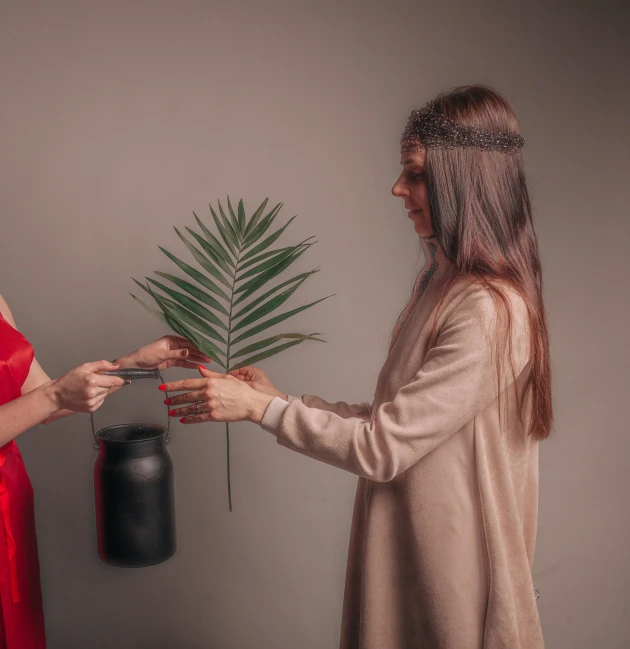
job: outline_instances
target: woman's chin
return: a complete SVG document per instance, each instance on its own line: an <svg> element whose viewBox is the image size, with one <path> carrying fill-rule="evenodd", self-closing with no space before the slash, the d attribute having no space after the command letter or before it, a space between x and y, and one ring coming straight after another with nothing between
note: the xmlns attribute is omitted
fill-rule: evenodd
<svg viewBox="0 0 630 649"><path fill-rule="evenodd" d="M414 222L414 229L417 235L422 238L431 238L434 234L431 228L427 228L420 224Z"/></svg>

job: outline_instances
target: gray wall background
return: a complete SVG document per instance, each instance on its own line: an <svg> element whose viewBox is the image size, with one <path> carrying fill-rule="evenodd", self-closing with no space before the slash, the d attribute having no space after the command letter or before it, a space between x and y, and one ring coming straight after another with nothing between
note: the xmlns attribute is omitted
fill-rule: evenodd
<svg viewBox="0 0 630 649"><path fill-rule="evenodd" d="M171 268L156 246L182 251L171 225L192 225L192 211L208 217L207 203L223 196L243 197L250 211L266 196L285 203L284 218L300 214L284 237L294 242L316 233L319 243L298 262L303 270L322 264L322 271L303 286L293 304L333 292L338 295L293 321L296 330L327 332L328 345L305 344L262 365L281 388L352 401L371 398L391 326L405 302L420 261L415 236L400 202L388 193L399 171L398 138L409 112L443 89L465 82L487 82L504 92L518 111L527 142L526 157L540 239L553 348L556 415L555 435L542 446L539 538L534 572L547 645L553 649L619 649L630 645L630 539L627 402L628 258L628 8L623 2L349 2L218 2L81 2L0 1L0 288L47 371L54 377L87 360L114 357L165 333L160 324L130 300L131 278ZM227 512L224 436L221 424L183 429L177 423L170 448L176 470L179 551L172 561L151 569L124 572L101 564L96 555L91 471L95 457L86 415L27 432L19 441L34 484L50 649L322 648L336 647L355 477L289 452L252 424L233 426L234 513ZM155 418L163 414L153 385L134 384L97 414L101 423L120 423L134 411Z"/></svg>

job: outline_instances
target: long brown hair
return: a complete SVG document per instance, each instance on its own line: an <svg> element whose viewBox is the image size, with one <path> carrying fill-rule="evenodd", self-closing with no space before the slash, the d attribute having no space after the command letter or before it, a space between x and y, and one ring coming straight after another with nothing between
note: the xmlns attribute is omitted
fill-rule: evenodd
<svg viewBox="0 0 630 649"><path fill-rule="evenodd" d="M542 275L537 242L521 152L507 153L464 147L453 148L429 147L426 157L427 186L434 233L446 256L453 265L455 273L447 284L445 295L458 276L464 274L483 284L492 294L505 327L501 327L499 346L507 346L511 360L511 318L508 299L502 287L511 286L523 299L529 316L530 370L521 397L517 399L521 416L525 398L530 392L532 409L529 434L539 441L550 434L552 422L551 374L548 331L542 292ZM519 122L507 100L491 88L479 85L461 86L434 99L437 110L461 125L506 133L519 133ZM500 385L503 354L497 353L497 374Z"/></svg>

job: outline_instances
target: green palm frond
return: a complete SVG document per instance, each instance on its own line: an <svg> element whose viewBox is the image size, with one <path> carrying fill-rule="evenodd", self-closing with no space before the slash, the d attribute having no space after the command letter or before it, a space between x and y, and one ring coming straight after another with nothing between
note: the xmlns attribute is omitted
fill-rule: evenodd
<svg viewBox="0 0 630 649"><path fill-rule="evenodd" d="M158 308L153 308L131 293L133 299L178 334L187 338L227 372L266 359L307 340L325 342L319 334L281 333L257 340L253 337L325 300L328 296L277 314L277 310L288 301L304 282L320 268L301 273L278 283L276 279L316 243L312 236L293 246L273 247L296 216L274 231L270 231L283 204L279 203L267 211L268 198L264 200L249 219L242 199L234 206L228 195L226 210L219 200L216 211L210 204L210 211L216 234L193 212L198 231L186 225L187 236L175 226L175 231L188 250L197 266L191 265L162 247L161 251L185 274L185 278L159 271L154 271L164 282L148 277L145 284L133 279L154 301ZM232 511L230 471L229 427L226 423L226 430L229 507Z"/></svg>

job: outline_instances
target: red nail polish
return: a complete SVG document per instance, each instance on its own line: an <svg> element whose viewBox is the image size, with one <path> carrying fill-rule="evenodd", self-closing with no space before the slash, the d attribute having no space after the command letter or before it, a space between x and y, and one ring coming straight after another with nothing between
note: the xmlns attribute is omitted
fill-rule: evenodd
<svg viewBox="0 0 630 649"><path fill-rule="evenodd" d="M171 400L172 399L169 398L165 399L163 403L166 405L170 405L171 404Z"/></svg>
<svg viewBox="0 0 630 649"><path fill-rule="evenodd" d="M166 386L165 384L161 384L158 388L159 390L164 391L166 390Z"/></svg>
<svg viewBox="0 0 630 649"><path fill-rule="evenodd" d="M200 364L199 367L199 369L205 369L203 370L208 369L205 366Z"/></svg>
<svg viewBox="0 0 630 649"><path fill-rule="evenodd" d="M180 423L184 423L185 422L185 418L181 418L180 421Z"/></svg>
<svg viewBox="0 0 630 649"><path fill-rule="evenodd" d="M176 412L175 410L169 410L169 416L173 416L177 413Z"/></svg>

